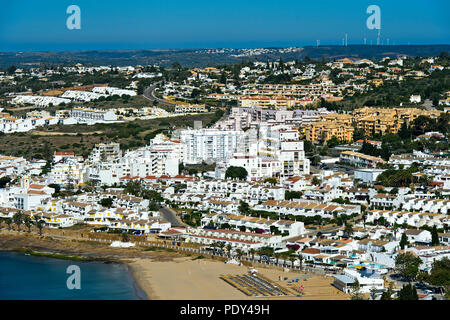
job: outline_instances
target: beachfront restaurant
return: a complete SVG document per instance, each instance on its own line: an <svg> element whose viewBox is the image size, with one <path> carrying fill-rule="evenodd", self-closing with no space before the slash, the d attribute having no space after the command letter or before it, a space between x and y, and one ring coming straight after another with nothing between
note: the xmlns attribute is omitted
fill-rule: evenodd
<svg viewBox="0 0 450 320"><path fill-rule="evenodd" d="M334 281L332 285L334 286L345 293L349 293L351 289L351 285L355 282L355 280L347 275L343 274L345 275L334 275Z"/></svg>
<svg viewBox="0 0 450 320"><path fill-rule="evenodd" d="M360 287L360 293L369 293L371 289L384 289L384 281L379 274L372 270L364 270L344 269L344 275L335 275L333 276L335 279L333 283L333 286L346 293L349 293L351 289L351 285L357 280L358 280Z"/></svg>

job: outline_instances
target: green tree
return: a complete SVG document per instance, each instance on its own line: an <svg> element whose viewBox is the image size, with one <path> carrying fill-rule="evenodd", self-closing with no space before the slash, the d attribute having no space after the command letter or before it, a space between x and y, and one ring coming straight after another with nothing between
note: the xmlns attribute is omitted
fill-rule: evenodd
<svg viewBox="0 0 450 320"><path fill-rule="evenodd" d="M8 230L12 229L11 228L11 224L13 223L13 220L10 218L6 218L5 221L5 222L8 226Z"/></svg>
<svg viewBox="0 0 450 320"><path fill-rule="evenodd" d="M9 76L10 75L14 74L17 69L14 65L11 65L11 66L7 68L7 72Z"/></svg>
<svg viewBox="0 0 450 320"><path fill-rule="evenodd" d="M36 226L39 230L39 235L42 236L42 230L45 224L44 220L39 220L36 222Z"/></svg>
<svg viewBox="0 0 450 320"><path fill-rule="evenodd" d="M388 288L387 291L383 292L381 298L381 300L392 300L393 289L393 285L394 284L390 283Z"/></svg>
<svg viewBox="0 0 450 320"><path fill-rule="evenodd" d="M128 233L126 232L122 232L121 235L122 242L128 242L130 238Z"/></svg>
<svg viewBox="0 0 450 320"><path fill-rule="evenodd" d="M268 184L276 185L278 181L277 180L276 178L266 178L264 181L264 183L270 183Z"/></svg>
<svg viewBox="0 0 450 320"><path fill-rule="evenodd" d="M370 296L371 300L375 300L377 296L377 290L375 288L371 288L370 291Z"/></svg>
<svg viewBox="0 0 450 320"><path fill-rule="evenodd" d="M176 70L181 70L182 68L181 64L177 61L176 61L172 63L172 68Z"/></svg>
<svg viewBox="0 0 450 320"><path fill-rule="evenodd" d="M1 178L0 179L0 188L4 188L11 180L12 179L8 176L6 176Z"/></svg>
<svg viewBox="0 0 450 320"><path fill-rule="evenodd" d="M109 198L104 198L99 201L99 204L103 206L104 207L111 208L111 207L113 203L113 199L108 197Z"/></svg>
<svg viewBox="0 0 450 320"><path fill-rule="evenodd" d="M226 76L224 72L222 72L220 79L220 83L225 84L226 84L227 77Z"/></svg>
<svg viewBox="0 0 450 320"><path fill-rule="evenodd" d="M246 180L248 173L246 169L242 167L241 167L232 166L228 167L225 174L225 178L237 179L242 180Z"/></svg>
<svg viewBox="0 0 450 320"><path fill-rule="evenodd" d="M29 216L25 216L24 219L24 224L28 229L29 234L31 231L32 221L30 217Z"/></svg>
<svg viewBox="0 0 450 320"><path fill-rule="evenodd" d="M358 280L356 279L351 285L351 293L350 291L351 296L351 300L363 300L363 297L360 291L360 284Z"/></svg>
<svg viewBox="0 0 450 320"><path fill-rule="evenodd" d="M422 262L422 260L414 255L410 253L408 253L398 254L395 260L395 267L398 272L403 276L409 279L414 279L417 275L419 271L419 267Z"/></svg>
<svg viewBox="0 0 450 320"><path fill-rule="evenodd" d="M252 247L249 251L249 253L250 253L252 257L252 261L254 261L254 256L256 252L257 251L253 248Z"/></svg>
<svg viewBox="0 0 450 320"><path fill-rule="evenodd" d="M221 256L223 254L223 250L225 246L225 243L223 242L219 242L218 244L218 248L219 247L221 251Z"/></svg>
<svg viewBox="0 0 450 320"><path fill-rule="evenodd" d="M312 184L317 186L321 184L321 180L316 177L313 177L313 178L311 182Z"/></svg>
<svg viewBox="0 0 450 320"><path fill-rule="evenodd" d="M447 257L445 257L440 260L434 260L433 264L429 274L425 272L425 278L424 280L435 286L444 287L446 292L446 296L448 296L450 291L450 259Z"/></svg>
<svg viewBox="0 0 450 320"><path fill-rule="evenodd" d="M405 233L403 233L401 237L400 244L401 249L403 250L405 247L406 245L407 247L408 243L407 237Z"/></svg>
<svg viewBox="0 0 450 320"><path fill-rule="evenodd" d="M274 253L273 256L275 257L276 261L276 265L278 265L279 259L281 255L281 254L277 252L278 253Z"/></svg>
<svg viewBox="0 0 450 320"><path fill-rule="evenodd" d="M270 232L275 235L277 235L281 234L281 232L278 227L274 226L270 226Z"/></svg>
<svg viewBox="0 0 450 320"><path fill-rule="evenodd" d="M399 131L398 134L400 137L401 138L405 140L411 137L411 132L407 126L406 122L403 122Z"/></svg>
<svg viewBox="0 0 450 320"><path fill-rule="evenodd" d="M238 207L239 212L243 214L248 214L250 212L250 208L248 203L242 200L241 200Z"/></svg>
<svg viewBox="0 0 450 320"><path fill-rule="evenodd" d="M231 254L232 246L231 244L227 244L226 246L226 250L229 258L231 258Z"/></svg>
<svg viewBox="0 0 450 320"><path fill-rule="evenodd" d="M150 201L149 204L149 208L148 206L149 211L159 211L160 207L157 202L153 201Z"/></svg>
<svg viewBox="0 0 450 320"><path fill-rule="evenodd" d="M434 225L431 233L432 237L431 245L434 246L440 245L439 244L439 238L437 229L436 225Z"/></svg>
<svg viewBox="0 0 450 320"><path fill-rule="evenodd" d="M300 270L302 270L304 258L302 254L300 253L298 256L299 260L299 264Z"/></svg>
<svg viewBox="0 0 450 320"><path fill-rule="evenodd" d="M292 268L294 267L294 263L296 259L297 258L293 255L291 253L288 257L289 261L291 262L291 266Z"/></svg>
<svg viewBox="0 0 450 320"><path fill-rule="evenodd" d="M300 199L302 195L302 192L298 191L285 191L285 200Z"/></svg>
<svg viewBox="0 0 450 320"><path fill-rule="evenodd" d="M238 259L239 261L244 253L242 249L238 248L237 250L236 248L236 255Z"/></svg>
<svg viewBox="0 0 450 320"><path fill-rule="evenodd" d="M131 194L135 196L140 196L141 188L141 183L138 181L131 181L127 183L124 189L124 192L127 193Z"/></svg>
<svg viewBox="0 0 450 320"><path fill-rule="evenodd" d="M316 166L320 164L321 163L321 159L319 155L314 155L311 159L310 157L311 164L312 166Z"/></svg>
<svg viewBox="0 0 450 320"><path fill-rule="evenodd" d="M60 196L60 192L61 188L60 185L56 184L49 184L48 187L52 188L56 191L52 194L53 197L57 197Z"/></svg>
<svg viewBox="0 0 450 320"><path fill-rule="evenodd" d="M353 135L353 140L356 141L360 140L365 138L365 134L364 130L360 129L355 129Z"/></svg>
<svg viewBox="0 0 450 320"><path fill-rule="evenodd" d="M16 224L18 228L17 230L20 231L20 226L22 225L23 221L23 215L20 211L16 213L15 213L13 217L13 220L15 224Z"/></svg>
<svg viewBox="0 0 450 320"><path fill-rule="evenodd" d="M326 143L329 148L333 148L341 143L337 137L333 136L331 136L333 137L326 142Z"/></svg>
<svg viewBox="0 0 450 320"><path fill-rule="evenodd" d="M354 231L352 225L350 223L346 223L344 230L344 234L348 236L349 238L353 233Z"/></svg>
<svg viewBox="0 0 450 320"><path fill-rule="evenodd" d="M418 297L416 289L410 282L409 284L403 285L402 289L399 291L398 295L398 299L401 300L418 300Z"/></svg>
<svg viewBox="0 0 450 320"><path fill-rule="evenodd" d="M211 245L212 246L214 250L213 251L213 255L216 255L217 251L218 250L216 250L218 246L218 242L214 241Z"/></svg>

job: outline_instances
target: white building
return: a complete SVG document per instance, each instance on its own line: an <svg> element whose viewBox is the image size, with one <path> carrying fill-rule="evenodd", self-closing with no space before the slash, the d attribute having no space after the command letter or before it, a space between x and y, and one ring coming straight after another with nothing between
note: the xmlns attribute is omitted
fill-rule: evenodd
<svg viewBox="0 0 450 320"><path fill-rule="evenodd" d="M112 110L89 109L85 108L73 108L70 113L70 116L80 122L93 123L101 122L116 121L117 117L114 111Z"/></svg>
<svg viewBox="0 0 450 320"><path fill-rule="evenodd" d="M196 130L188 129L180 131L180 140L186 144L186 154L183 162L193 164L208 160L217 161L228 159L236 149L239 142L243 135L243 131L223 131L215 129L198 129Z"/></svg>
<svg viewBox="0 0 450 320"><path fill-rule="evenodd" d="M48 176L48 184L56 184L64 186L72 185L75 186L85 183L85 177L87 169L84 163L78 161L78 160L67 158L53 165L52 169Z"/></svg>
<svg viewBox="0 0 450 320"><path fill-rule="evenodd" d="M37 106L43 107L47 107L51 104L56 106L61 104L64 103L66 104L71 102L71 100L69 99L55 97L43 96L20 95L20 96L15 97L11 102L15 104L31 104Z"/></svg>
<svg viewBox="0 0 450 320"><path fill-rule="evenodd" d="M361 182L373 184L376 180L379 175L384 171L386 171L383 169L355 169L354 173L354 177L355 181L357 179L361 181Z"/></svg>
<svg viewBox="0 0 450 320"><path fill-rule="evenodd" d="M335 275L334 277L335 279L333 285L342 291L346 293L350 293L352 289L352 284L358 281L360 286L360 293L369 293L372 289L376 289L380 290L384 289L384 281L379 274L372 271L361 272L351 269L346 268L344 271L344 275Z"/></svg>
<svg viewBox="0 0 450 320"><path fill-rule="evenodd" d="M104 95L92 92L86 91L69 90L64 92L61 96L63 98L67 98L77 102L87 102L98 99Z"/></svg>
<svg viewBox="0 0 450 320"><path fill-rule="evenodd" d="M413 103L420 103L421 101L421 96L419 95L411 95L410 98L410 102Z"/></svg>
<svg viewBox="0 0 450 320"><path fill-rule="evenodd" d="M136 92L132 90L121 89L113 87L94 87L92 90L92 92L99 94L108 95L117 95L121 96L123 95L136 96Z"/></svg>
<svg viewBox="0 0 450 320"><path fill-rule="evenodd" d="M90 163L93 163L103 161L112 161L120 159L122 155L122 153L120 149L120 144L111 142L112 143L104 143L96 144L88 158Z"/></svg>

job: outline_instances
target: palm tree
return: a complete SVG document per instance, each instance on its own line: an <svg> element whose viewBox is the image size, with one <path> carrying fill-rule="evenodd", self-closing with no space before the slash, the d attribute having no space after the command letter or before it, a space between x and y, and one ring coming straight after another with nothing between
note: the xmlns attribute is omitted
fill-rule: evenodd
<svg viewBox="0 0 450 320"><path fill-rule="evenodd" d="M351 224L346 224L344 230L344 234L346 234L349 238L353 233L353 228Z"/></svg>
<svg viewBox="0 0 450 320"><path fill-rule="evenodd" d="M274 253L273 255L276 259L276 265L278 265L279 259L281 255L280 253Z"/></svg>
<svg viewBox="0 0 450 320"><path fill-rule="evenodd" d="M293 269L294 265L294 262L296 259L294 255L290 255L289 258L289 259L291 262L291 266Z"/></svg>
<svg viewBox="0 0 450 320"><path fill-rule="evenodd" d="M25 216L24 219L24 223L25 225L28 229L28 233L32 232L31 231L31 227L33 224L31 218L29 216Z"/></svg>
<svg viewBox="0 0 450 320"><path fill-rule="evenodd" d="M212 243L211 246L213 247L214 251L213 250L213 255L216 255L216 248L218 247L218 243L216 241Z"/></svg>
<svg viewBox="0 0 450 320"><path fill-rule="evenodd" d="M287 259L288 261L291 255L289 252L284 252L283 254L282 252L282 256L284 263L283 261L283 266L286 266L287 264Z"/></svg>
<svg viewBox="0 0 450 320"><path fill-rule="evenodd" d="M13 220L15 224L16 224L18 228L17 230L20 231L20 226L23 222L23 215L20 211L16 213L15 213L13 217Z"/></svg>
<svg viewBox="0 0 450 320"><path fill-rule="evenodd" d="M243 254L243 250L239 248L237 249L236 250L236 254L239 260L241 259L239 258L241 258Z"/></svg>
<svg viewBox="0 0 450 320"><path fill-rule="evenodd" d="M221 250L221 253L220 253L222 257L223 251L224 246L225 248L225 243L224 242L220 242L219 241L218 246Z"/></svg>
<svg viewBox="0 0 450 320"><path fill-rule="evenodd" d="M12 229L11 228L11 225L13 222L11 218L7 218L6 217L5 222L8 226L8 230Z"/></svg>
<svg viewBox="0 0 450 320"><path fill-rule="evenodd" d="M254 261L254 256L256 252L257 251L253 248L252 247L249 251L252 257L252 261Z"/></svg>
<svg viewBox="0 0 450 320"><path fill-rule="evenodd" d="M259 248L261 249L258 249L259 260L260 264L262 261L262 257L265 253L265 250L263 248Z"/></svg>
<svg viewBox="0 0 450 320"><path fill-rule="evenodd" d="M302 270L302 267L304 258L302 254L300 254L298 255L299 259L300 270Z"/></svg>
<svg viewBox="0 0 450 320"><path fill-rule="evenodd" d="M230 259L231 257L231 252L232 246L231 244L227 244L226 247L227 253L229 257Z"/></svg>

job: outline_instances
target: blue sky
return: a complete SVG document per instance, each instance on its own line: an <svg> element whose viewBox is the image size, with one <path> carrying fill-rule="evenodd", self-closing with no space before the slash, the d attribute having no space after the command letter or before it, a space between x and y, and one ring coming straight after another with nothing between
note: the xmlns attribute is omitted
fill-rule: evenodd
<svg viewBox="0 0 450 320"><path fill-rule="evenodd" d="M189 1L169 0L120 0L1 0L2 8L0 15L0 51L123 49L244 47L291 46L315 45L318 38L322 44L341 44L346 32L349 44L362 44L365 36L368 44L376 42L377 30L367 30L366 21L369 15L365 13L368 6L374 4L381 8L381 36L384 42L389 38L391 44L450 44L450 38L450 1L446 0L356 0L340 1L322 0L310 1L244 0L193 0ZM66 29L67 7L74 4L81 8L81 30L70 30Z"/></svg>

